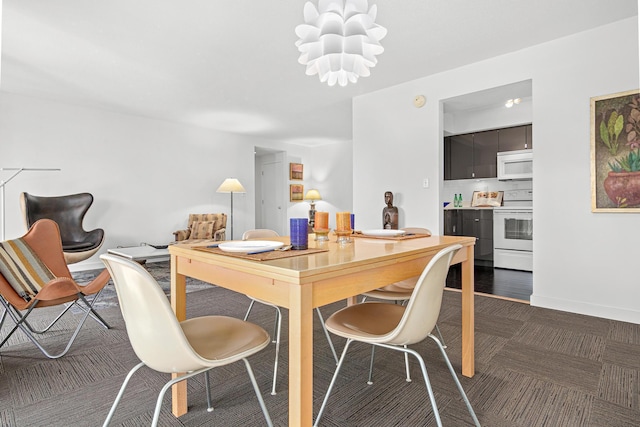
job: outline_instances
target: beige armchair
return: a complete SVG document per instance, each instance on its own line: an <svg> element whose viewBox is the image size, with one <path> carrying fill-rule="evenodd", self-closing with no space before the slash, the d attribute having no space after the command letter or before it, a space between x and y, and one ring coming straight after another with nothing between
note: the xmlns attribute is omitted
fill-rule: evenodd
<svg viewBox="0 0 640 427"><path fill-rule="evenodd" d="M180 242L205 239L221 241L226 239L226 229L227 215L223 213L217 213L213 214L189 214L188 228L184 230L178 230L173 233L175 237L175 242Z"/></svg>

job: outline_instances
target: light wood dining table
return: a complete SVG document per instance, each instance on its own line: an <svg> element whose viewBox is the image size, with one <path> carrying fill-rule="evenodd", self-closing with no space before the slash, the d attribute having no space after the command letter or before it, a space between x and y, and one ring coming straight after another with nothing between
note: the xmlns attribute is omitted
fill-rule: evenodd
<svg viewBox="0 0 640 427"><path fill-rule="evenodd" d="M323 252L264 261L257 261L199 250L192 245L169 245L171 260L171 305L179 321L186 319L186 277L191 277L273 303L289 310L289 425L298 427L311 426L313 419L313 309L341 300L354 303L357 295L385 285L419 275L432 257L442 248L458 243L463 246L451 263L462 265L462 295L461 299L462 321L462 375L470 377L474 376L474 253L475 237L435 236L394 240L352 237L350 243L337 243L334 235L329 242L317 242L309 235L309 248L328 249ZM172 410L175 417L187 413L187 384L183 381L172 386ZM267 239L288 243L288 237Z"/></svg>

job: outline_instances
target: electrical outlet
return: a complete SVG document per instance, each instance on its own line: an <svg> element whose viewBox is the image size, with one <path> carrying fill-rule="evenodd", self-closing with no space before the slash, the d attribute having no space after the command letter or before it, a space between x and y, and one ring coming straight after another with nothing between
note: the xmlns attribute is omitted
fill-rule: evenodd
<svg viewBox="0 0 640 427"><path fill-rule="evenodd" d="M425 178L424 180L423 178L423 188L429 188L429 179Z"/></svg>

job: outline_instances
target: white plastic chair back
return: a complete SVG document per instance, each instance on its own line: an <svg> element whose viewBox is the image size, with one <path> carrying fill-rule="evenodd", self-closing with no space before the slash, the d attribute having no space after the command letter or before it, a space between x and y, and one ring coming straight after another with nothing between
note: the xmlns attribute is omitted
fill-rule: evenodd
<svg viewBox="0 0 640 427"><path fill-rule="evenodd" d="M254 238L262 238L275 237L279 237L279 235L276 231L269 229L252 229L254 230L249 230L243 233L242 240L246 240Z"/></svg>
<svg viewBox="0 0 640 427"><path fill-rule="evenodd" d="M430 230L426 228L416 227L403 227L402 230L403 230L407 233L420 234L432 234Z"/></svg>
<svg viewBox="0 0 640 427"><path fill-rule="evenodd" d="M431 259L418 280L403 316L397 327L385 337L383 341L391 344L404 345L416 343L425 339L435 327L440 311L446 278L452 258L462 246L458 244L443 249Z"/></svg>
<svg viewBox="0 0 640 427"><path fill-rule="evenodd" d="M119 303L131 344L138 358L152 369L165 373L188 372L207 366L194 351L186 338L165 294L154 278L139 263L114 255L105 254L100 256L110 273L116 288Z"/></svg>

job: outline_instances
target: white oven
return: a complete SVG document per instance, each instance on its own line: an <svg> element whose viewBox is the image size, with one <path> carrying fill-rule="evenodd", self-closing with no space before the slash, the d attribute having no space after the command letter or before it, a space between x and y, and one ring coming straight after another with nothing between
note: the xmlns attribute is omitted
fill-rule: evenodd
<svg viewBox="0 0 640 427"><path fill-rule="evenodd" d="M533 270L533 220L532 199L528 200L520 200L510 206L505 200L505 206L494 208L493 216L494 220L493 228L494 236L494 267L529 271ZM528 190L517 190L517 193L508 195L505 191L505 198L510 197L526 198L526 193L523 197L523 191L532 191Z"/></svg>

